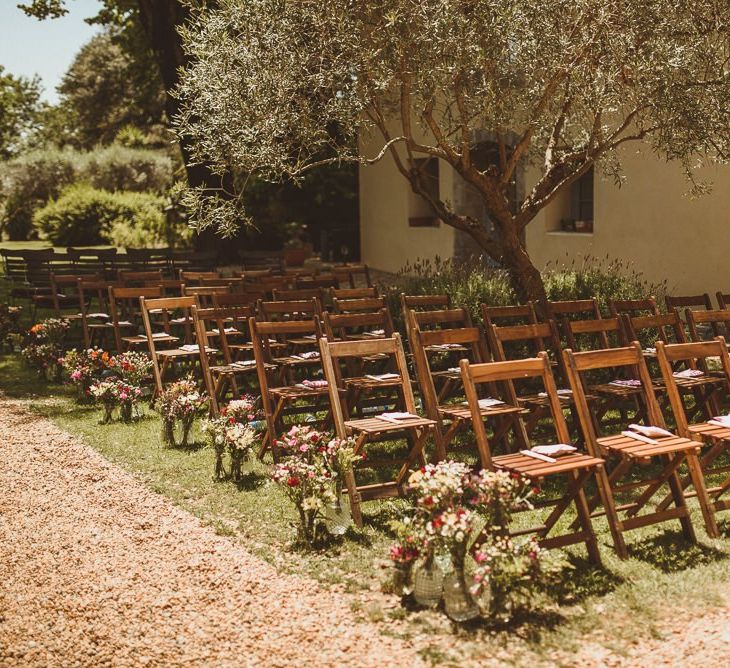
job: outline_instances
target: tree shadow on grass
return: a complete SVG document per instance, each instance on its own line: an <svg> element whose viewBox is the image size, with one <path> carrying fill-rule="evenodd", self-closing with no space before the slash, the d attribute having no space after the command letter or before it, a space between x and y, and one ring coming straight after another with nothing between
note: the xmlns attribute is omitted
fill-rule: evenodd
<svg viewBox="0 0 730 668"><path fill-rule="evenodd" d="M645 539L628 547L630 556L646 562L665 573L673 573L726 559L730 556L721 550L701 543L694 543L686 539L680 531L666 531L662 533Z"/></svg>

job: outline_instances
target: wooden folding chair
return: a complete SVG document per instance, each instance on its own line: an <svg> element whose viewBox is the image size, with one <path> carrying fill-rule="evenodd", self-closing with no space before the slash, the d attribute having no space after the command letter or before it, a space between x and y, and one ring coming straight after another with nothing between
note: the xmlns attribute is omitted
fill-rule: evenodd
<svg viewBox="0 0 730 668"><path fill-rule="evenodd" d="M660 392L662 403L666 402L666 390L661 373L656 364L656 345L659 340L665 343L686 343L687 340L683 323L676 310L666 314L645 316L622 316L627 340L640 341L643 347L643 354L649 365L649 369L653 379L655 389ZM689 359L687 369L675 369L675 372L684 371L688 374L697 373L695 377L685 377L679 389L684 393L691 393L695 401L695 409L703 412L708 417L714 412L713 393L719 381L704 369L697 369L693 361ZM692 322L697 322L696 318L710 312L689 311L687 318L693 318Z"/></svg>
<svg viewBox="0 0 730 668"><path fill-rule="evenodd" d="M533 302L529 301L524 304L504 306L489 306L485 303L480 304L480 310L485 331L490 329L492 325L503 326L525 324L537 324L538 320L535 308Z"/></svg>
<svg viewBox="0 0 730 668"><path fill-rule="evenodd" d="M446 294L420 295L407 295L401 292L401 304L404 315L408 320L408 315L407 311L412 310L418 310L449 309L451 306L451 300L450 296Z"/></svg>
<svg viewBox="0 0 730 668"><path fill-rule="evenodd" d="M712 310L712 302L708 293L704 293L700 295L682 296L665 296L665 304L668 311L681 309L706 310Z"/></svg>
<svg viewBox="0 0 730 668"><path fill-rule="evenodd" d="M192 320L191 311L193 306L198 306L196 297L183 297L151 299L139 297L140 305L147 341L148 350L153 361L153 373L156 387L152 397L153 402L162 391L166 372L174 365L192 366L199 355L198 343L192 343ZM186 333L185 342L182 346L173 348L159 349L158 345L169 343L169 325L180 318L184 319L183 325ZM165 327L162 332L153 332L151 313L160 313ZM176 312L181 312L183 316L171 318Z"/></svg>
<svg viewBox="0 0 730 668"><path fill-rule="evenodd" d="M542 487L546 480L565 479L567 484L565 490L559 497L535 503L535 507L553 507L547 517L536 527L514 531L504 528L511 535L537 534L539 544L547 549L582 543L586 546L589 558L593 563L600 563L600 554L587 503L585 485L594 478L608 513L613 512L614 504L601 458L578 451L557 458L532 456L532 450L526 448L517 453L496 456L492 454L484 420L490 417L482 414L477 388L478 384L491 384L530 377L539 380L549 399L549 407L557 443L571 445L569 433L561 408L547 355L541 352L538 357L516 361L496 362L472 365L465 359L459 363L481 460L485 468L525 477L534 485ZM555 535L559 520L573 503L581 529Z"/></svg>
<svg viewBox="0 0 730 668"><path fill-rule="evenodd" d="M119 270L117 278L120 287L141 287L151 284L160 285L163 279L163 271L159 270L139 271Z"/></svg>
<svg viewBox="0 0 730 668"><path fill-rule="evenodd" d="M214 308L247 306L251 306L255 309L257 303L266 299L267 295L264 291L250 291L246 292L217 293L212 295L213 305Z"/></svg>
<svg viewBox="0 0 730 668"><path fill-rule="evenodd" d="M186 297L196 297L198 302L202 308L208 308L213 307L213 296L223 294L230 294L231 290L228 285L210 286L189 286L184 283L181 287L181 296Z"/></svg>
<svg viewBox="0 0 730 668"><path fill-rule="evenodd" d="M462 384L460 368L448 366L450 362L443 360L441 350L445 345L450 352L455 344L459 347L459 359L469 359L472 364L481 364L489 360L485 342L479 328L472 326L467 312L461 316L469 322L469 326L444 329L422 330L415 318L429 312L411 312L411 349L414 357L418 380L426 415L437 423L436 459L440 460L445 458L457 433L471 426L471 414ZM523 448L527 445L526 436L522 432L522 423L512 419L514 415L524 411L518 405L512 384L507 382L505 402L497 397L496 384L489 387L489 396L480 397L480 411L483 416L495 417L497 425L495 441L505 440L510 428L515 428L515 438Z"/></svg>
<svg viewBox="0 0 730 668"><path fill-rule="evenodd" d="M37 294L32 297L35 307L51 309L55 317L75 321L81 321L82 315L78 308L79 304L78 285L79 279L100 281L104 278L99 274L63 274L51 273L49 278L50 282L50 292Z"/></svg>
<svg viewBox="0 0 730 668"><path fill-rule="evenodd" d="M404 495L408 474L412 467L421 465L425 462L424 449L427 437L435 433L435 421L418 416L400 336L396 332L392 338L354 341L329 342L326 338L320 339L320 348L336 432L339 438L355 437L355 454L368 453L368 459L356 468L346 481L351 501L353 519L358 527L362 525L361 503L369 500ZM395 410L407 413L409 417L391 415L386 412L366 417L350 418L346 392L347 386L340 371L343 361L347 358L386 354L394 359L394 374L398 376L399 401ZM408 442L407 453L402 459L378 460L369 453L377 442L402 440ZM398 471L387 480L363 484L356 482L365 467L373 470L386 467Z"/></svg>
<svg viewBox="0 0 730 668"><path fill-rule="evenodd" d="M706 340L711 337L723 336L728 337L730 334L730 309L717 310L697 311L688 309L685 314L691 340L695 342Z"/></svg>
<svg viewBox="0 0 730 668"><path fill-rule="evenodd" d="M321 303L316 299L310 299L306 300L264 301L259 301L257 307L261 320L272 321L279 321L303 319L309 319L315 316L321 317L323 311Z"/></svg>
<svg viewBox="0 0 730 668"><path fill-rule="evenodd" d="M324 307L327 302L325 296L325 292L323 288L281 289L277 288L272 291L273 301L309 301L315 299Z"/></svg>
<svg viewBox="0 0 730 668"><path fill-rule="evenodd" d="M358 278L363 279L359 282L364 282L367 287L371 287L372 285L368 264L346 264L344 265L337 265L332 268L332 273L337 279L340 285L348 285L352 288L356 288L358 283Z"/></svg>
<svg viewBox="0 0 730 668"><path fill-rule="evenodd" d="M659 310L654 296L641 299L608 299L609 310L612 317L624 315L632 316L645 315L659 315Z"/></svg>
<svg viewBox="0 0 730 668"><path fill-rule="evenodd" d="M722 476L719 484L708 488L709 503L702 506L703 512L708 511L714 514L720 511L730 509L730 498L721 499L730 489L730 468L726 466L712 467L720 456L730 451L730 427L724 425L721 417L719 423L715 416L709 421L690 423L689 417L683 396L678 387L680 383L673 371L676 362L692 360L699 366L703 366L709 358L719 358L724 386L722 390L727 391L730 386L730 360L725 339L720 336L712 341L665 345L661 342L657 343L658 360L664 377L671 406L679 435L701 443L703 451L699 462L705 477L713 476ZM689 475L681 479L682 487L685 491L693 479ZM662 510L669 506L671 498L665 499L657 507ZM715 522L709 522L706 515L705 520L709 532L711 527L717 528ZM685 492L685 497L697 497L697 491Z"/></svg>
<svg viewBox="0 0 730 668"><path fill-rule="evenodd" d="M588 450L592 455L605 457L609 471L609 479L614 495L638 492L633 498L617 507L618 517L607 516L617 552L623 558L628 556L623 534L627 531L650 525L678 519L687 540L695 541L694 531L678 473L679 467L686 462L705 517L708 503L707 493L698 458L700 445L692 440L666 432L667 435L643 435L625 425L623 430L609 435L600 434L591 413L586 395L589 374L604 368L628 367L637 369L642 390L642 399L646 407L646 426L667 429L654 393L654 389L640 345L636 341L627 347L605 350L574 353L569 350L564 351L565 363L579 414L581 427ZM674 502L674 508L640 513L647 508L650 501L666 484ZM604 499L595 498L589 500L589 507L593 511ZM707 528L711 535L716 535L717 528L710 523ZM649 463L660 468L658 473Z"/></svg>
<svg viewBox="0 0 730 668"><path fill-rule="evenodd" d="M149 287L145 288L133 287L117 287L109 286L108 291L108 300L114 333L115 345L117 352L121 353L147 344L147 338L144 328L144 323L140 306L140 296L149 299L157 299L162 297L162 291L160 287ZM173 343L179 340L170 334L168 328L164 337L162 333L157 335L160 343Z"/></svg>
<svg viewBox="0 0 730 668"><path fill-rule="evenodd" d="M110 283L106 280L98 280L79 278L77 282L84 346L88 348L97 343L104 347L106 335L114 333L114 326L109 309L108 299Z"/></svg>
<svg viewBox="0 0 730 668"><path fill-rule="evenodd" d="M240 350L240 337L249 338L249 319L254 316L254 310L252 306L228 308L200 308L193 306L191 310L198 344L201 369L210 401L211 414L215 416L219 415L219 404L225 396L226 392L230 389L234 397L240 393L237 377L242 376L245 380L256 379L257 372L255 359L243 360L233 355ZM234 337L236 342L231 342L229 337Z"/></svg>
<svg viewBox="0 0 730 668"><path fill-rule="evenodd" d="M321 381L322 365L320 353L316 349L318 339L323 335L318 315L307 319L280 321L258 321L253 317L249 319L249 327L267 428L259 454L262 458L266 450L271 447L274 459L278 462L278 450L272 446L277 437L285 430L285 416L301 422L319 412L327 411L327 417L313 421L321 426L329 421L329 409L327 405L328 389ZM292 347L272 348L272 339L286 346L288 340L309 340L310 350L303 350L298 346L299 352L287 352Z"/></svg>
<svg viewBox="0 0 730 668"><path fill-rule="evenodd" d="M360 287L358 288L330 288L330 299L357 299L379 297L378 287Z"/></svg>

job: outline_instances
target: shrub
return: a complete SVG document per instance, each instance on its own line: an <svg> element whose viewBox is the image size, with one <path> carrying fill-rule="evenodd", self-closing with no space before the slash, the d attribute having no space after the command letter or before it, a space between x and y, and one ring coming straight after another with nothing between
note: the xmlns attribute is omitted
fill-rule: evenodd
<svg viewBox="0 0 730 668"><path fill-rule="evenodd" d="M172 233L168 228L167 219L163 210L167 200L151 193L111 192L98 189L86 184L76 184L65 189L59 198L50 202L35 213L33 222L40 236L56 245L86 245L108 243L118 246L146 246L165 245L185 234Z"/></svg>
<svg viewBox="0 0 730 668"><path fill-rule="evenodd" d="M162 194L172 185L174 165L171 157L162 151L140 148L133 148L115 144L106 147L100 147L83 155L83 162L78 179L87 181L96 188L112 191L151 191Z"/></svg>
<svg viewBox="0 0 730 668"><path fill-rule="evenodd" d="M34 211L42 206L49 200L58 196L63 188L73 181L80 165L79 154L70 150L48 149L28 153L0 165L0 202L4 203L2 215L0 219L0 228L4 229L11 240L25 240L33 236L34 230L32 222Z"/></svg>
<svg viewBox="0 0 730 668"><path fill-rule="evenodd" d="M475 320L480 320L479 303L497 306L517 303L506 272L497 268L490 267L479 261L457 264L450 260L442 260L437 257L433 260L418 260L412 264L406 264L396 277L393 285L386 286L386 295L398 326L402 329L402 318L399 297L401 292L412 295L425 294L449 294L454 306L467 308ZM606 313L608 298L632 299L654 295L661 298L666 292L666 283L655 284L648 281L627 262L607 258L599 259L587 255L580 263L574 262L564 265L555 264L547 267L543 272L547 295L550 300L566 300L596 297L602 310Z"/></svg>

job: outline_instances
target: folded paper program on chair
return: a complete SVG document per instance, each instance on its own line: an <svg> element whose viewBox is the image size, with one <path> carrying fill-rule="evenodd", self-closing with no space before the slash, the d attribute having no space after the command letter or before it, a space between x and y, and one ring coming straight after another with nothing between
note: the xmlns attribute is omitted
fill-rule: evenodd
<svg viewBox="0 0 730 668"><path fill-rule="evenodd" d="M649 438L671 437L675 435L669 431L660 427L635 424L630 424L629 429L633 431Z"/></svg>
<svg viewBox="0 0 730 668"><path fill-rule="evenodd" d="M385 373L381 374L366 374L365 377L371 380L380 382L385 381L392 380L400 378L399 374L393 373Z"/></svg>
<svg viewBox="0 0 730 668"><path fill-rule="evenodd" d="M672 373L675 378L694 378L704 376L704 372L698 369L687 369L682 371Z"/></svg>
<svg viewBox="0 0 730 668"><path fill-rule="evenodd" d="M722 416L714 416L708 423L728 428L730 428L730 415L724 415Z"/></svg>
<svg viewBox="0 0 730 668"><path fill-rule="evenodd" d="M396 424L405 421L414 419L418 419L419 416L408 412L383 412L379 417L384 420L389 422L396 423Z"/></svg>
<svg viewBox="0 0 730 668"><path fill-rule="evenodd" d="M556 458L575 452L577 448L568 444L559 443L559 444L540 445L532 447L530 450L535 453Z"/></svg>

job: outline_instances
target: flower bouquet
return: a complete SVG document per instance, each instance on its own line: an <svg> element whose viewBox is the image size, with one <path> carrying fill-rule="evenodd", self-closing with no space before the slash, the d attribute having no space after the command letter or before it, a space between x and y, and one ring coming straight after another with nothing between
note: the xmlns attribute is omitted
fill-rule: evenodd
<svg viewBox="0 0 730 668"><path fill-rule="evenodd" d="M112 421L114 410L119 407L121 422L131 422L137 405L142 395L140 388L114 378L99 380L92 384L89 391L91 396L104 407L104 415L102 419L102 424L107 424Z"/></svg>
<svg viewBox="0 0 730 668"><path fill-rule="evenodd" d="M108 366L112 373L130 384L141 388L149 378L152 368L152 360L147 354L137 351L128 351L114 356L109 359Z"/></svg>
<svg viewBox="0 0 730 668"><path fill-rule="evenodd" d="M26 362L37 370L42 379L60 381L62 368L59 361L62 357L63 351L63 343L70 324L66 319L50 318L32 326L28 332L21 353Z"/></svg>
<svg viewBox="0 0 730 668"><path fill-rule="evenodd" d="M197 413L207 402L206 397L198 391L196 382L189 377L170 384L160 395L158 399L158 409L162 418L162 438L164 443L173 447L186 447L191 429Z"/></svg>
<svg viewBox="0 0 730 668"><path fill-rule="evenodd" d="M59 361L67 375L69 380L75 387L77 391L77 400L81 402L88 401L91 396L90 389L96 380L100 379L105 370L109 369L109 353L97 348L91 348L83 350L70 350Z"/></svg>

